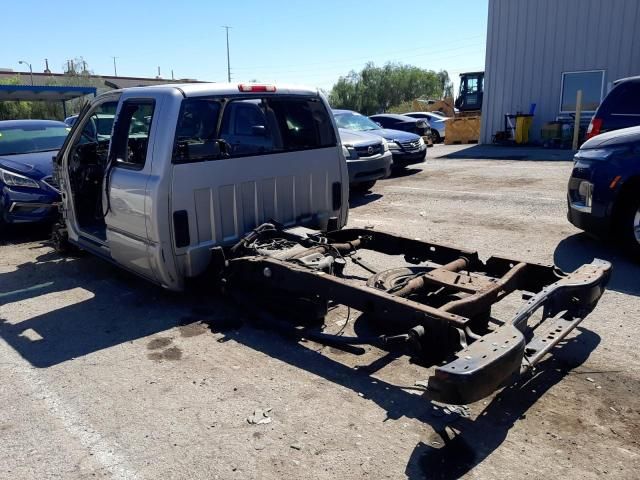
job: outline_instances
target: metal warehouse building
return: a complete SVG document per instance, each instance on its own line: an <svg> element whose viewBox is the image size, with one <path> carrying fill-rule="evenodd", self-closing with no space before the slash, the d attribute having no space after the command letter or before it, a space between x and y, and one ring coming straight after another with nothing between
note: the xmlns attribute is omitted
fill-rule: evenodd
<svg viewBox="0 0 640 480"><path fill-rule="evenodd" d="M576 94L580 88L583 92L583 114L587 121L611 87L614 80L640 74L640 0L489 0L484 96L482 114L481 143L490 143L495 132L505 129L505 114L529 113L532 103L536 104L535 114L529 140L538 141L543 124L561 117L569 117L575 112Z"/></svg>

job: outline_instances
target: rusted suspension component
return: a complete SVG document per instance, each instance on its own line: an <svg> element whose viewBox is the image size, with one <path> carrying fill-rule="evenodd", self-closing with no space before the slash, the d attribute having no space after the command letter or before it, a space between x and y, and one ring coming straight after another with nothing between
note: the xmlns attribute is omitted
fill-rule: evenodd
<svg viewBox="0 0 640 480"><path fill-rule="evenodd" d="M523 263L518 263L512 268L501 278L492 284L490 288L478 292L461 299L450 302L441 307L442 310L464 316L471 317L484 311L513 291L517 289L519 276L525 271L527 264Z"/></svg>
<svg viewBox="0 0 640 480"><path fill-rule="evenodd" d="M432 271L409 280L403 287L393 292L394 295L402 297L406 297L423 289L424 289L427 284L431 283L428 279L429 275L437 274L437 271L456 272L469 268L469 260L464 257L460 257L460 258Z"/></svg>
<svg viewBox="0 0 640 480"><path fill-rule="evenodd" d="M316 253L332 255L332 254L339 253L339 255L346 255L360 248L362 240L358 238L344 243L330 243L318 245L307 249L292 256L290 259L293 260L299 259Z"/></svg>

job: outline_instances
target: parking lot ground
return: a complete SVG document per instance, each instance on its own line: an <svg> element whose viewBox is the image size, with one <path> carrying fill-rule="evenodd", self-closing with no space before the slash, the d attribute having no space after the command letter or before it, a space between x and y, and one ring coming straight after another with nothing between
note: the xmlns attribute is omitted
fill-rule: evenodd
<svg viewBox="0 0 640 480"><path fill-rule="evenodd" d="M352 198L349 225L373 227L425 239L479 250L481 256L500 255L556 264L568 271L599 256L614 263L613 281L596 309L533 376L465 409L446 409L425 399L413 386L416 380L427 378L429 372L400 354L369 348L360 356L309 342L298 343L252 325L239 308L204 292L172 295L90 256L62 259L51 250L41 229L17 229L0 242L0 446L0 478L233 479L563 478L567 479L636 478L640 467L640 360L635 342L640 311L640 266L576 230L566 220L565 188L572 164L561 162L436 159L377 184L372 192ZM327 330L364 328L356 312L337 307L327 318ZM429 149L432 159L445 150ZM378 268L390 267L371 257ZM249 424L250 416L265 423Z"/></svg>

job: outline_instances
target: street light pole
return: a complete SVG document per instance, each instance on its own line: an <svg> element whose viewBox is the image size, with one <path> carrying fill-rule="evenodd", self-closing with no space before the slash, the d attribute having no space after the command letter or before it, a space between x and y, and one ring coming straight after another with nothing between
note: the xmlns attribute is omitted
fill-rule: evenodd
<svg viewBox="0 0 640 480"><path fill-rule="evenodd" d="M110 57L113 59L114 77L118 77L117 76L116 59L119 57L114 56Z"/></svg>
<svg viewBox="0 0 640 480"><path fill-rule="evenodd" d="M221 27L226 29L226 39L227 59L228 82L230 83L231 81L230 63L229 42L229 29L233 27L227 26L226 25Z"/></svg>
<svg viewBox="0 0 640 480"><path fill-rule="evenodd" d="M31 84L32 86L34 85L33 76L32 66L31 63L21 60L17 63L26 65L29 67Z"/></svg>

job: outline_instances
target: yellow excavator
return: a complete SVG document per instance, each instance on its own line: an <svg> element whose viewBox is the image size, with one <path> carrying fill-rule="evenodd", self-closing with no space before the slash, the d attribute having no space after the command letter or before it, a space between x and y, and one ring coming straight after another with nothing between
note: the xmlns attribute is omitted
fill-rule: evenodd
<svg viewBox="0 0 640 480"><path fill-rule="evenodd" d="M440 100L426 100L422 99L414 100L412 107L416 111L438 112L444 116L452 118L466 116L480 116L483 98L484 72L468 72L460 74L460 87L458 96L456 100L451 97L446 97Z"/></svg>
<svg viewBox="0 0 640 480"><path fill-rule="evenodd" d="M458 96L455 102L455 106L458 110L458 111L467 115L480 115L483 99L484 76L484 72L469 72L460 74L460 87Z"/></svg>

